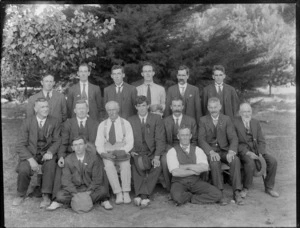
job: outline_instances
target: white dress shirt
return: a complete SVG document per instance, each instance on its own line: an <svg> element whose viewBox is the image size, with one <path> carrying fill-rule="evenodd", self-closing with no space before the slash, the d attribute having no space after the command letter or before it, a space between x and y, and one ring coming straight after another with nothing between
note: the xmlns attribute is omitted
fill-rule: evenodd
<svg viewBox="0 0 300 228"><path fill-rule="evenodd" d="M182 119L183 115L182 114L178 117L174 116L174 114L172 115L175 123L176 125L176 119L178 119L178 125L180 126Z"/></svg>
<svg viewBox="0 0 300 228"><path fill-rule="evenodd" d="M215 87L217 92L219 91L219 85L221 89L222 92L223 90L223 83L219 84L215 83Z"/></svg>
<svg viewBox="0 0 300 228"><path fill-rule="evenodd" d="M51 99L52 95L52 91L54 90L48 91L46 91L42 90L45 97L47 97L47 93L49 92L49 96Z"/></svg>
<svg viewBox="0 0 300 228"><path fill-rule="evenodd" d="M133 133L131 125L126 119L122 118L124 123L124 127L126 130L126 135L124 139L123 138L123 132L121 122L121 117L118 117L115 121L115 126L116 142L125 142L125 145L119 150L124 150L128 153L133 147L134 143ZM98 129L95 143L98 153L106 153L104 146L105 143L109 141L109 132L111 127L112 121L108 118L100 123ZM105 130L105 121L106 123L106 132L104 132Z"/></svg>
<svg viewBox="0 0 300 228"><path fill-rule="evenodd" d="M121 85L117 85L115 84L116 88L116 92L117 94L120 86L120 92L122 92L123 88L123 83L122 81Z"/></svg>
<svg viewBox="0 0 300 228"><path fill-rule="evenodd" d="M47 118L41 119L37 116L36 116L39 128L41 124L42 126L43 127Z"/></svg>
<svg viewBox="0 0 300 228"><path fill-rule="evenodd" d="M82 120L83 127L85 127L87 118L86 116L84 119L80 119L76 117L78 124L79 127Z"/></svg>
<svg viewBox="0 0 300 228"><path fill-rule="evenodd" d="M182 94L183 93L184 95L186 90L187 84L186 82L184 85L182 85L178 83L180 93ZM182 89L183 89L183 90L182 91Z"/></svg>
<svg viewBox="0 0 300 228"><path fill-rule="evenodd" d="M85 84L85 90L87 97L86 103L87 101L87 104L89 99L87 98L89 98L88 95L88 89L89 85L88 87L88 81L87 81L84 83L80 81L79 80L80 88L80 94L82 94L83 88L83 84Z"/></svg>

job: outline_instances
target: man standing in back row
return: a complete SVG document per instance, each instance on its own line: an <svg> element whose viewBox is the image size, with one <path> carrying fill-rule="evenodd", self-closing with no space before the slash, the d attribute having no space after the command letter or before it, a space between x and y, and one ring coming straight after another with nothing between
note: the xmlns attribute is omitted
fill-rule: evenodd
<svg viewBox="0 0 300 228"><path fill-rule="evenodd" d="M202 108L205 115L209 114L209 112L207 108L208 104L208 99L212 97L217 97L220 101L221 107L222 107L220 111L221 113L228 116L232 119L238 112L239 106L239 102L240 102L235 89L231 86L227 84L223 83L226 76L224 67L221 65L214 65L212 70L213 74L212 76L215 82L205 87L203 90Z"/></svg>
<svg viewBox="0 0 300 228"><path fill-rule="evenodd" d="M178 68L177 78L178 80L178 84L172 86L168 89L166 101L166 107L164 115L166 117L170 115L171 115L171 104L174 97L178 97L182 98L184 107L182 113L191 117L195 119L197 124L199 123L199 119L202 115L201 105L201 101L199 93L199 89L197 87L187 83L187 81L189 77L189 69L187 66L183 65Z"/></svg>
<svg viewBox="0 0 300 228"><path fill-rule="evenodd" d="M95 120L100 121L101 103L101 92L99 87L92 84L88 82L88 77L90 76L91 70L90 66L86 63L82 63L81 65L80 63L79 69L77 73L79 77L80 81L76 84L69 88L67 99L68 118L76 117L75 116L74 110L77 99L78 100L85 100L89 106L89 117Z"/></svg>

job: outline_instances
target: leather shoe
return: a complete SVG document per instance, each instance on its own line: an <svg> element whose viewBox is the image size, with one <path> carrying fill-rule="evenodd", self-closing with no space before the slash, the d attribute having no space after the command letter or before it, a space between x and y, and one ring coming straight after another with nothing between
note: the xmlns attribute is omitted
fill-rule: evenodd
<svg viewBox="0 0 300 228"><path fill-rule="evenodd" d="M123 200L123 196L122 192L116 194L116 199L115 203L117 204L121 204L125 202Z"/></svg>
<svg viewBox="0 0 300 228"><path fill-rule="evenodd" d="M129 193L127 192L125 192L123 193L124 203L127 204L131 203L131 199Z"/></svg>
<svg viewBox="0 0 300 228"><path fill-rule="evenodd" d="M244 200L243 200L239 191L235 191L234 195L234 199L237 205L244 205Z"/></svg>
<svg viewBox="0 0 300 228"><path fill-rule="evenodd" d="M46 210L51 211L53 211L63 206L64 205L55 201L53 201L50 206L46 207Z"/></svg>
<svg viewBox="0 0 300 228"><path fill-rule="evenodd" d="M266 189L265 192L273 197L277 197L275 198L279 197L279 193L278 193L272 189Z"/></svg>
<svg viewBox="0 0 300 228"><path fill-rule="evenodd" d="M243 188L241 192L240 193L240 194L242 198L246 198L246 197L248 193L248 189L247 188Z"/></svg>
<svg viewBox="0 0 300 228"><path fill-rule="evenodd" d="M143 208L148 206L150 203L150 199L145 199L141 200L141 207L143 207Z"/></svg>
<svg viewBox="0 0 300 228"><path fill-rule="evenodd" d="M134 203L136 206L140 206L142 199L140 197L136 197L135 199L134 197Z"/></svg>
<svg viewBox="0 0 300 228"><path fill-rule="evenodd" d="M105 202L104 200L101 204L102 207L104 207L104 209L108 210L112 210L113 208L113 207L107 199Z"/></svg>
<svg viewBox="0 0 300 228"><path fill-rule="evenodd" d="M23 197L17 196L19 197L14 198L13 201L12 205L14 206L18 206L23 202L25 198Z"/></svg>
<svg viewBox="0 0 300 228"><path fill-rule="evenodd" d="M219 202L221 206L225 206L229 203L228 202L225 197L222 197L220 201Z"/></svg>
<svg viewBox="0 0 300 228"><path fill-rule="evenodd" d="M49 199L49 194L42 194L42 198L43 198L41 203L40 204L40 208L44 208L50 206L51 202L50 197Z"/></svg>

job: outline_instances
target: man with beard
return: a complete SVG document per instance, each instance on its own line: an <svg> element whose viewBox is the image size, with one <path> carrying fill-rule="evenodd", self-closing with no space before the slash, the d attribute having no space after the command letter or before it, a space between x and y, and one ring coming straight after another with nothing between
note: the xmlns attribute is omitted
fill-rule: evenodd
<svg viewBox="0 0 300 228"><path fill-rule="evenodd" d="M241 103L239 112L240 116L234 119L234 124L237 134L239 141L238 150L238 154L244 167L244 187L240 195L244 198L246 197L250 186L252 185L254 172L255 168L255 163L261 155L265 159L267 167L267 175L264 180L265 188L265 192L273 197L279 197L279 194L273 190L275 182L275 178L277 169L277 160L271 155L266 152L266 144L259 121L253 118L252 117L252 109L249 103Z"/></svg>
<svg viewBox="0 0 300 228"><path fill-rule="evenodd" d="M197 146L197 125L195 119L189 116L182 113L184 107L182 98L178 97L174 97L170 106L172 113L173 114L164 118L164 124L166 136L166 151L179 144L179 140L177 136L179 128L184 126L190 129L192 137L191 140L191 145L196 146ZM171 185L171 180L170 182L171 175L168 169L167 164L166 157L166 153L164 153L161 157L161 163L163 171L164 178L166 183L166 188L169 192Z"/></svg>
<svg viewBox="0 0 300 228"><path fill-rule="evenodd" d="M212 184L222 191L224 190L221 166L221 162L227 164L230 168L230 176L232 181L233 197L237 205L243 205L244 202L239 192L242 190L240 166L241 167L239 158L236 155L238 144L238 139L233 125L229 117L220 113L221 107L219 99L215 97L213 97L208 100L208 106L209 114L200 118L200 125L198 135L198 141L200 148L202 148L206 154L208 158L211 170ZM222 193L223 196L221 201L221 205L226 205L227 203Z"/></svg>
<svg viewBox="0 0 300 228"><path fill-rule="evenodd" d="M187 66L183 65L178 68L177 78L178 80L178 84L172 86L168 89L166 101L166 107L164 115L166 117L170 115L171 115L171 103L174 97L178 97L182 98L184 104L184 108L182 111L182 113L191 117L195 119L198 125L199 119L202 115L201 105L201 101L199 93L199 89L197 87L187 83L187 81L189 77L189 69Z"/></svg>
<svg viewBox="0 0 300 228"><path fill-rule="evenodd" d="M135 87L126 83L123 80L125 76L124 69L124 67L120 65L114 65L111 70L111 76L115 83L109 86L104 89L104 103L107 103L109 101L113 101L111 100L118 102L120 107L119 115L123 118L127 119L129 117L135 114L136 114L135 104L135 100L137 95L137 91Z"/></svg>

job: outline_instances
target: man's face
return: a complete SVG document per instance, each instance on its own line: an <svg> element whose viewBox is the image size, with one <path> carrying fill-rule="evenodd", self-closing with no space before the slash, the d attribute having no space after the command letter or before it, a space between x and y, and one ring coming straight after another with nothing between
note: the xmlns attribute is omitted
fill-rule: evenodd
<svg viewBox="0 0 300 228"><path fill-rule="evenodd" d="M177 75L178 83L182 85L186 83L189 77L189 75L188 75L186 70L179 70Z"/></svg>
<svg viewBox="0 0 300 228"><path fill-rule="evenodd" d="M74 150L76 154L79 155L83 155L85 153L87 146L87 144L85 144L83 139L79 139L74 141L73 140L72 146L73 152Z"/></svg>
<svg viewBox="0 0 300 228"><path fill-rule="evenodd" d="M39 118L46 118L48 116L49 112L49 106L47 101L42 101L44 102L37 102L35 105L34 109L37 114Z"/></svg>
<svg viewBox="0 0 300 228"><path fill-rule="evenodd" d="M149 105L147 105L146 101L140 104L138 104L135 106L137 110L139 115L142 116L143 116L147 115L149 107Z"/></svg>
<svg viewBox="0 0 300 228"><path fill-rule="evenodd" d="M216 70L213 72L213 76L212 76L216 83L219 84L223 83L224 80L226 76L223 72L219 70Z"/></svg>
<svg viewBox="0 0 300 228"><path fill-rule="evenodd" d="M110 119L113 120L117 119L118 118L119 108L116 104L113 103L109 104L106 108L106 112L107 112Z"/></svg>
<svg viewBox="0 0 300 228"><path fill-rule="evenodd" d="M76 117L78 117L80 119L84 119L86 116L87 118L87 116L89 109L87 106L87 104L81 103L83 104L79 103L81 104L76 104L74 110L75 114L76 112Z"/></svg>
<svg viewBox="0 0 300 228"><path fill-rule="evenodd" d="M53 76L49 75L45 77L44 77L42 81L41 80L42 87L43 85L43 90L47 91L51 91L52 90L55 83L54 80Z"/></svg>
<svg viewBox="0 0 300 228"><path fill-rule="evenodd" d="M192 134L191 134L189 129L187 128L183 128L185 129L180 129L177 135L178 139L179 139L180 143L181 144L185 146L188 146L190 143L190 139L192 138Z"/></svg>
<svg viewBox="0 0 300 228"><path fill-rule="evenodd" d="M219 115L221 108L221 104L218 102L211 102L209 103L208 104L208 110L213 117L215 118Z"/></svg>
<svg viewBox="0 0 300 228"><path fill-rule="evenodd" d="M111 78L113 79L115 84L118 85L120 85L123 81L123 77L124 79L125 75L122 71L122 69L117 69L113 70L111 74Z"/></svg>
<svg viewBox="0 0 300 228"><path fill-rule="evenodd" d="M242 107L240 109L239 113L242 119L247 122L251 120L252 114L252 108L248 105L242 105Z"/></svg>
<svg viewBox="0 0 300 228"><path fill-rule="evenodd" d="M171 106L170 105L173 114L176 116L180 116L182 112L184 107L181 100L173 100Z"/></svg>
<svg viewBox="0 0 300 228"><path fill-rule="evenodd" d="M148 66L146 65L142 68L142 72L141 74L144 78L145 81L153 81L153 77L155 73L153 70L152 66Z"/></svg>
<svg viewBox="0 0 300 228"><path fill-rule="evenodd" d="M88 78L90 74L90 72L87 66L80 66L78 71L77 73L79 77L81 82L87 82Z"/></svg>

